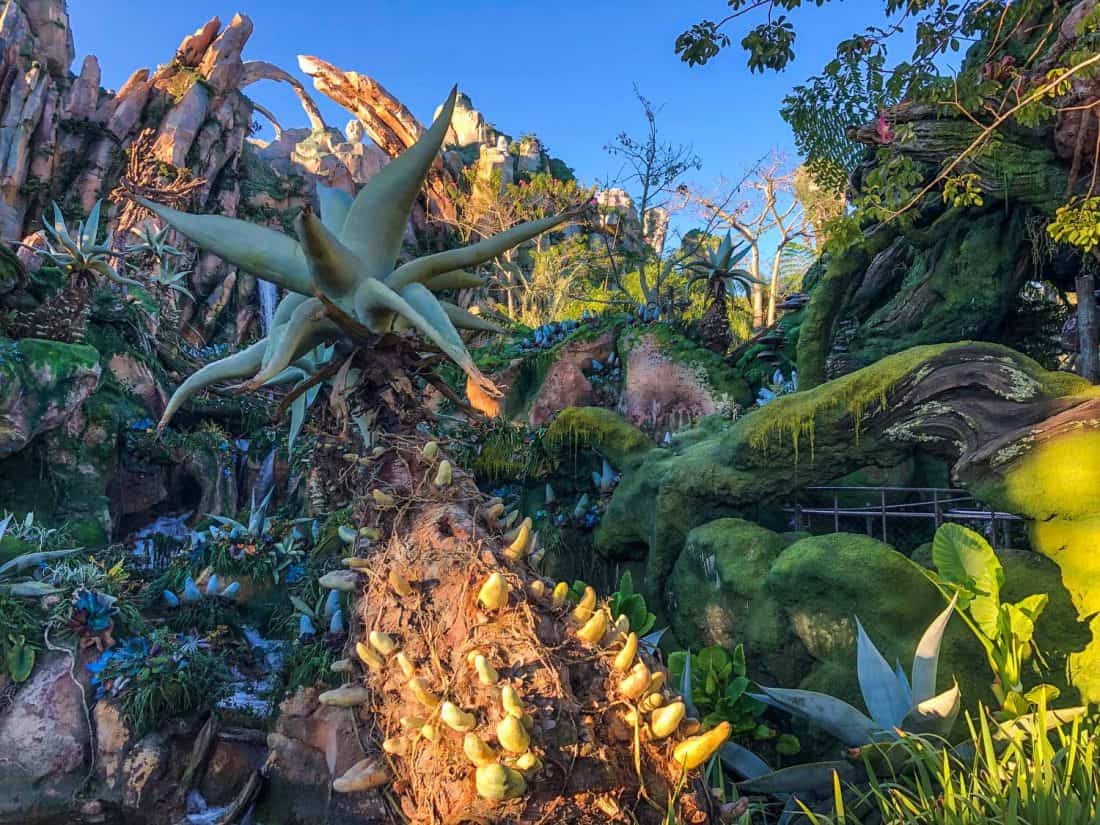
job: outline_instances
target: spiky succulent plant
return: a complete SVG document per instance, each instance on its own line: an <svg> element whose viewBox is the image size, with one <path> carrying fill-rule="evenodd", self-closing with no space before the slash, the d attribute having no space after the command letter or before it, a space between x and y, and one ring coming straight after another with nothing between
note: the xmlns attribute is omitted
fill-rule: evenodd
<svg viewBox="0 0 1100 825"><path fill-rule="evenodd" d="M454 89L433 124L415 144L380 170L353 199L341 191L318 187L321 217L304 208L295 222L297 240L274 230L223 216L187 214L140 198L140 202L196 245L249 272L289 291L277 307L269 335L242 351L204 367L182 384L170 401L159 425L165 426L184 401L198 391L217 382L248 378L240 389L253 390L273 380L297 360L320 344L363 341L367 335L413 329L455 361L478 387L492 396L500 393L476 367L457 329L499 331L493 324L433 295L440 290L481 285L481 278L462 270L477 266L571 218L575 211L528 222L471 245L396 264L413 205L437 156L449 126L457 95Z"/></svg>
<svg viewBox="0 0 1100 825"><path fill-rule="evenodd" d="M746 294L750 293L754 285L760 285L764 282L745 271L734 266L750 252L750 247L739 243L734 245L731 234L727 232L717 249L707 249L703 259L689 264L686 269L694 273L688 282L686 289L690 291L693 285L701 280L712 284L720 280L728 294L735 294L734 287L739 285Z"/></svg>
<svg viewBox="0 0 1100 825"><path fill-rule="evenodd" d="M55 201L52 205L53 218L52 222L44 215L42 220L46 248L31 247L49 263L71 277L88 281L93 274L100 275L119 285L142 286L138 282L120 275L110 260L116 255L111 249L111 235L107 236L102 242L97 242L101 202L97 200L85 221L78 223L75 232L70 232L60 209Z"/></svg>

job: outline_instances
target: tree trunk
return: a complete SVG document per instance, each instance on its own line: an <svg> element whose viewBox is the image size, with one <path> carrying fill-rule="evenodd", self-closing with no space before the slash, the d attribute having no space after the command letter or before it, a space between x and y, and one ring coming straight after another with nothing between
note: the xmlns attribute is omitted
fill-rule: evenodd
<svg viewBox="0 0 1100 825"><path fill-rule="evenodd" d="M1098 330L1097 307L1095 296L1095 276L1091 270L1082 270L1076 281L1078 327L1079 343L1078 347L1077 372L1083 377L1095 383L1100 381L1100 354L1098 350Z"/></svg>
<svg viewBox="0 0 1100 825"><path fill-rule="evenodd" d="M764 315L763 287L757 283L752 286L751 294L752 314L752 327L755 332L763 327ZM758 246L754 242L751 257L751 273L755 279L760 280L760 256Z"/></svg>

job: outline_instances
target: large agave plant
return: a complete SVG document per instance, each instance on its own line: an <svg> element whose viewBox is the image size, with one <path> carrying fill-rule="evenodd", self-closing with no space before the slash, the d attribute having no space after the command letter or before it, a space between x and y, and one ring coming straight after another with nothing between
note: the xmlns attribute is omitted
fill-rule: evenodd
<svg viewBox="0 0 1100 825"><path fill-rule="evenodd" d="M470 246L418 258L398 266L397 261L411 210L444 140L455 106L455 88L433 124L415 144L384 167L353 199L340 191L319 187L321 216L305 208L296 219L297 240L273 230L222 216L188 214L142 199L141 203L194 243L233 264L289 291L277 307L271 330L265 338L238 353L206 366L184 382L171 399L159 426L165 426L184 401L198 391L219 381L248 378L241 388L249 391L269 382L319 344L364 340L365 333L380 334L412 328L436 346L461 367L478 387L492 396L500 393L477 369L458 332L458 328L497 331L495 325L433 295L440 290L481 285L481 279L462 270L477 266L571 218L573 211L525 223Z"/></svg>
<svg viewBox="0 0 1100 825"><path fill-rule="evenodd" d="M86 279L94 272L117 284L133 286L142 286L138 282L120 275L111 262L115 254L111 249L111 237L110 233L101 243L97 241L101 201L97 201L85 221L79 222L74 232L70 232L59 207L55 201L52 205L53 218L52 222L44 215L42 219L46 248L33 248L44 259L71 277Z"/></svg>
<svg viewBox="0 0 1100 825"><path fill-rule="evenodd" d="M80 548L60 550L31 552L19 555L0 565L0 587L15 597L36 598L57 593L57 589L48 583L34 578L29 574L46 562L76 553ZM4 538L13 520L13 515L9 514L0 521L0 541ZM28 514L25 524L29 526L33 521L33 514Z"/></svg>
<svg viewBox="0 0 1100 825"><path fill-rule="evenodd" d="M856 754L896 740L905 734L929 734L944 738L950 731L961 707L958 684L943 693L936 693L939 654L944 633L955 607L954 599L930 624L917 645L910 676L906 676L899 662L892 669L857 620L857 674L862 695L869 715L838 698L812 691L762 687L751 696L776 708L807 719L837 739ZM774 771L755 754L735 744L726 744L721 753L722 762L738 775L748 777L739 786L743 792L774 795L783 798L796 793L805 801L831 794L835 775L847 783L862 781L866 775L860 760L840 760L799 765ZM797 808L792 802L790 813Z"/></svg>

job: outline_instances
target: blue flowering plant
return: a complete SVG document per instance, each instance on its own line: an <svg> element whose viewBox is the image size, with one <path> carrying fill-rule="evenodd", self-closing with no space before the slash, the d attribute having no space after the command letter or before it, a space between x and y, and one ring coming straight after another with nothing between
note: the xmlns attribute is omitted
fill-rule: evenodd
<svg viewBox="0 0 1100 825"><path fill-rule="evenodd" d="M207 640L193 635L172 633L162 628L148 635L127 639L102 653L86 666L92 677L97 699L107 699L117 704L121 714L137 737L157 728L165 719L207 710L215 705L227 692L231 674L221 658L213 653Z"/></svg>

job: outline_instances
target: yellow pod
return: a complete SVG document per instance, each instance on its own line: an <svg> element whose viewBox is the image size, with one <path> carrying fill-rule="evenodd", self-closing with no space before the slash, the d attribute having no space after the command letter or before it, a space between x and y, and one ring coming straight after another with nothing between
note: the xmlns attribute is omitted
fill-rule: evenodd
<svg viewBox="0 0 1100 825"><path fill-rule="evenodd" d="M438 740L439 736L437 728L433 724L427 723L420 730L420 735L426 739L433 742Z"/></svg>
<svg viewBox="0 0 1100 825"><path fill-rule="evenodd" d="M504 550L504 554L510 561L520 561L526 554L527 548L531 535L531 531L533 524L531 517L527 517L523 521L510 545Z"/></svg>
<svg viewBox="0 0 1100 825"><path fill-rule="evenodd" d="M569 588L567 582L559 582L554 588L552 592L551 599L553 607L560 608L564 605L568 596Z"/></svg>
<svg viewBox="0 0 1100 825"><path fill-rule="evenodd" d="M341 776L334 780L332 784L333 790L340 793L348 793L374 789L392 780L392 775L382 759L374 755L356 763Z"/></svg>
<svg viewBox="0 0 1100 825"><path fill-rule="evenodd" d="M476 769L475 780L476 788L480 797L492 801L502 801L518 797L524 794L526 790L526 783L522 775L518 771L499 764L489 764Z"/></svg>
<svg viewBox="0 0 1100 825"><path fill-rule="evenodd" d="M372 560L361 557L346 557L341 560L342 565L355 570L369 570L373 565Z"/></svg>
<svg viewBox="0 0 1100 825"><path fill-rule="evenodd" d="M461 732L465 732L473 730L476 726L476 717L472 714L464 711L452 703L447 701L442 703L440 710L440 718L446 725L454 730Z"/></svg>
<svg viewBox="0 0 1100 825"><path fill-rule="evenodd" d="M367 645L361 642L356 642L355 650L360 660L372 670L377 671L381 671L384 666L384 660L377 652Z"/></svg>
<svg viewBox="0 0 1100 825"><path fill-rule="evenodd" d="M541 770L542 766L542 762L536 754L530 751L527 751L515 760L515 768L526 773Z"/></svg>
<svg viewBox="0 0 1100 825"><path fill-rule="evenodd" d="M391 737L384 740L382 744L382 748L387 754L402 756L406 755L408 748L408 740L403 737Z"/></svg>
<svg viewBox="0 0 1100 825"><path fill-rule="evenodd" d="M631 667L637 652L638 640L636 633L631 632L627 637L626 642L622 650L617 653L613 660L612 665L615 670L622 673L626 673Z"/></svg>
<svg viewBox="0 0 1100 825"><path fill-rule="evenodd" d="M426 724L426 720L424 718L417 716L402 716L399 720L401 727L407 731L418 730Z"/></svg>
<svg viewBox="0 0 1100 825"><path fill-rule="evenodd" d="M466 660L469 665L473 666L475 663L478 656L484 655L482 650L476 648L466 653Z"/></svg>
<svg viewBox="0 0 1100 825"><path fill-rule="evenodd" d="M499 679L499 675L483 655L478 655L475 659L474 666L481 684L488 686L496 684Z"/></svg>
<svg viewBox="0 0 1100 825"><path fill-rule="evenodd" d="M437 456L439 447L438 442L433 440L426 443L422 449L422 457L429 462L433 462Z"/></svg>
<svg viewBox="0 0 1100 825"><path fill-rule="evenodd" d="M395 568L392 568L387 579L391 587L399 597L406 597L412 592L412 588L407 578L399 571Z"/></svg>
<svg viewBox="0 0 1100 825"><path fill-rule="evenodd" d="M453 475L451 463L445 459L438 465L436 474L433 483L436 488L445 488L451 484Z"/></svg>
<svg viewBox="0 0 1100 825"><path fill-rule="evenodd" d="M501 701L503 710L509 715L521 719L525 712L522 701L515 689L509 685L503 685L501 692Z"/></svg>
<svg viewBox="0 0 1100 825"><path fill-rule="evenodd" d="M330 671L338 673L348 673L354 671L354 664L348 659L341 659L333 662L330 666Z"/></svg>
<svg viewBox="0 0 1100 825"><path fill-rule="evenodd" d="M701 729L701 724L700 720L694 717L685 717L680 726L680 733L685 736L689 736L697 734Z"/></svg>
<svg viewBox="0 0 1100 825"><path fill-rule="evenodd" d="M657 671L652 674L649 686L646 691L646 695L658 693L663 689L666 677L664 671Z"/></svg>
<svg viewBox="0 0 1100 825"><path fill-rule="evenodd" d="M496 522L505 511L505 506L499 499L488 504L485 511L486 517L490 520Z"/></svg>
<svg viewBox="0 0 1100 825"><path fill-rule="evenodd" d="M361 527L359 530L359 535L373 542L378 541L380 537L381 533L379 529L374 527Z"/></svg>
<svg viewBox="0 0 1100 825"><path fill-rule="evenodd" d="M676 746L673 753L673 759L686 770L691 770L705 763L726 741L729 737L731 732L731 724L727 721L723 721L708 732L685 739Z"/></svg>
<svg viewBox="0 0 1100 825"><path fill-rule="evenodd" d="M515 754L522 754L528 750L530 743L530 735L519 719L507 714L497 726L496 731L499 742L504 749Z"/></svg>
<svg viewBox="0 0 1100 825"><path fill-rule="evenodd" d="M627 699L636 699L643 695L648 687L651 680L651 674L644 662L639 660L619 683L619 690Z"/></svg>
<svg viewBox="0 0 1100 825"><path fill-rule="evenodd" d="M359 455L353 452L350 452L342 454L342 458L350 463L354 463L358 461Z"/></svg>
<svg viewBox="0 0 1100 825"><path fill-rule="evenodd" d="M394 498L380 489L376 488L371 493L376 506L381 509L386 509L392 507L394 504Z"/></svg>
<svg viewBox="0 0 1100 825"><path fill-rule="evenodd" d="M429 688L427 682L421 677L416 677L409 680L408 687L413 694L415 699L426 708L434 710L440 703L440 698L433 693Z"/></svg>
<svg viewBox="0 0 1100 825"><path fill-rule="evenodd" d="M393 638L387 634L379 631L370 631L368 638L371 646L384 656L389 656L397 649L397 645Z"/></svg>
<svg viewBox="0 0 1100 825"><path fill-rule="evenodd" d="M576 631L577 637L588 644L597 644L601 641L607 630L608 626L607 616L606 612L602 610L598 610L587 620L583 626Z"/></svg>
<svg viewBox="0 0 1100 825"><path fill-rule="evenodd" d="M686 708L683 701L676 701L653 711L650 718L650 728L654 739L663 739L676 731L685 716Z"/></svg>
<svg viewBox="0 0 1100 825"><path fill-rule="evenodd" d="M504 528L511 528L515 522L519 515L519 510L514 510L509 512L504 521Z"/></svg>
<svg viewBox="0 0 1100 825"><path fill-rule="evenodd" d="M664 704L664 698L663 693L659 692L651 692L646 694L639 703L639 707L642 712L651 712L656 710Z"/></svg>
<svg viewBox="0 0 1100 825"><path fill-rule="evenodd" d="M545 599L547 592L545 583L540 579L534 579L528 586L528 592L533 598L540 601Z"/></svg>
<svg viewBox="0 0 1100 825"><path fill-rule="evenodd" d="M480 767L494 763L496 759L497 755L493 748L486 743L476 734L471 732L466 734L463 741L463 750L468 759L475 765Z"/></svg>
<svg viewBox="0 0 1100 825"><path fill-rule="evenodd" d="M488 577L479 590L478 601L485 609L490 611L499 610L508 604L509 587L502 574L498 571L493 573Z"/></svg>
<svg viewBox="0 0 1100 825"><path fill-rule="evenodd" d="M593 587L586 586L583 596L572 612L573 619L581 623L587 622L592 616L596 606L597 600L596 593Z"/></svg>
<svg viewBox="0 0 1100 825"><path fill-rule="evenodd" d="M616 619L614 624L615 640L624 637L630 633L630 623L628 618L624 613Z"/></svg>
<svg viewBox="0 0 1100 825"><path fill-rule="evenodd" d="M395 660L401 669L406 678L411 678L416 675L416 668L403 651L398 651L395 657Z"/></svg>

